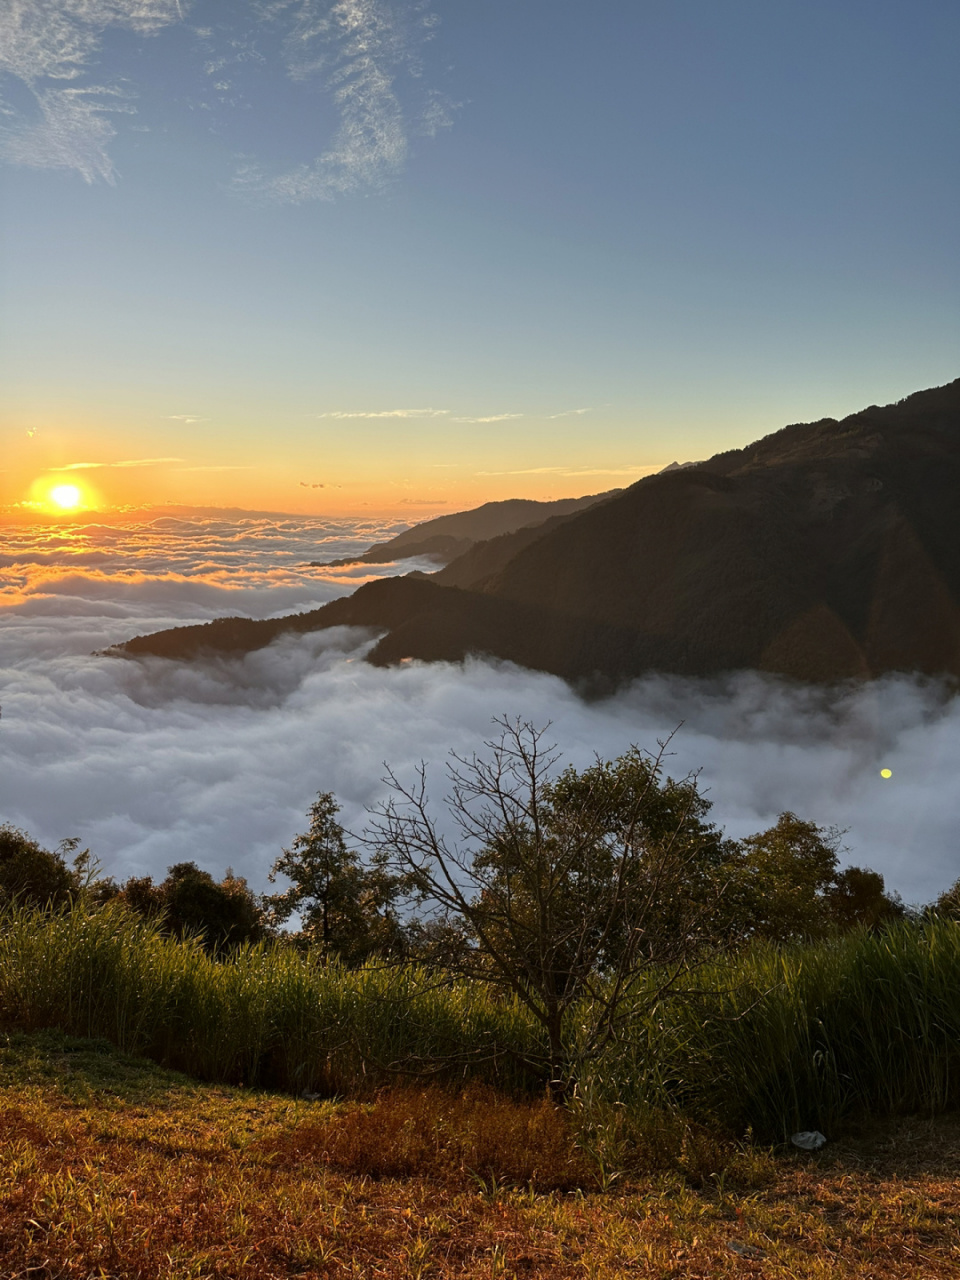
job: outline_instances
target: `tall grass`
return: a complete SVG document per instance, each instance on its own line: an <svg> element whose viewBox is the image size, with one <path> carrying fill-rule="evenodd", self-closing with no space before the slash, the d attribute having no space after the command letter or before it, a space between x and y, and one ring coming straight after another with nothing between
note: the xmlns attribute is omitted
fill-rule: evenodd
<svg viewBox="0 0 960 1280"><path fill-rule="evenodd" d="M619 1099L649 1106L674 1107L741 1132L749 1128L766 1139L781 1140L797 1129L817 1128L829 1133L844 1117L859 1111L877 1115L960 1106L960 926L950 920L932 920L921 926L906 922L877 935L859 932L826 943L783 949L759 945L737 955L718 958L689 975L688 989L638 1016L627 1041L597 1066Z"/></svg>
<svg viewBox="0 0 960 1280"><path fill-rule="evenodd" d="M347 970L323 965L279 944L243 948L221 963L210 959L196 943L174 941L114 903L96 910L81 904L68 911L37 911L13 905L0 914L0 1020L10 1028L58 1027L72 1034L99 1037L206 1079L364 1097L385 1084L430 1075L443 1082L486 1081L516 1094L539 1087L521 1062L538 1048L538 1028L523 1008L484 989L417 968ZM738 955L716 958L686 976L684 990L653 1003L639 990L626 1037L584 1068L580 1094L595 1119L605 1105L630 1115L684 1115L776 1141L800 1127L830 1131L851 1112L937 1111L960 1104L960 925L936 920L902 924L880 935L854 934L829 943L783 950L759 946Z"/></svg>
<svg viewBox="0 0 960 1280"><path fill-rule="evenodd" d="M522 1090L531 1084L517 1057L533 1035L528 1019L513 1002L493 1002L481 986L455 983L418 968L347 970L317 963L280 945L260 944L239 949L222 962L210 959L196 941L175 941L115 903L96 910L79 903L72 910L40 911L14 906L0 914L0 1021L21 1029L57 1027L72 1034L107 1038L125 1051L144 1054L203 1079L312 1092L361 1094L428 1069L445 1079L499 1080L508 1090Z"/></svg>

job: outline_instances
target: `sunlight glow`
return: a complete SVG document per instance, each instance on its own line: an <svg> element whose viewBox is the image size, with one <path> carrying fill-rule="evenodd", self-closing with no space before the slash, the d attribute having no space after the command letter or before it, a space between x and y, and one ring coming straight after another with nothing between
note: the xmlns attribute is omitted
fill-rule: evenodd
<svg viewBox="0 0 960 1280"><path fill-rule="evenodd" d="M81 496L79 488L74 485L61 485L51 490L50 497L54 504L64 510L69 510L74 508L79 504Z"/></svg>

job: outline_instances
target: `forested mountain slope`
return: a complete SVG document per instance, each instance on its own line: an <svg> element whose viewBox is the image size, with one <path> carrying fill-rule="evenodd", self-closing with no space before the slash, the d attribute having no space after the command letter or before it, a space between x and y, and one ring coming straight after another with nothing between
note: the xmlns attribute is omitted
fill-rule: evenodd
<svg viewBox="0 0 960 1280"><path fill-rule="evenodd" d="M475 651L567 677L613 683L656 669L698 676L747 667L821 682L897 670L960 674L960 380L882 408L873 406L845 419L790 426L741 449L652 477L571 517L547 523L533 540L516 536L478 545L433 578L383 579L308 615L262 623L232 619L131 641L125 650L188 657L203 650L255 648L283 630L352 624L383 631L370 660L391 663L405 657L456 660Z"/></svg>
<svg viewBox="0 0 960 1280"><path fill-rule="evenodd" d="M421 523L382 543L375 544L360 556L326 562L310 562L317 567L327 564L336 566L361 562L378 564L389 563L399 559L425 556L444 564L470 549L475 543L523 529L537 528L547 519L576 513L611 495L605 494L543 502L523 499L512 499L490 502L468 511L446 514Z"/></svg>

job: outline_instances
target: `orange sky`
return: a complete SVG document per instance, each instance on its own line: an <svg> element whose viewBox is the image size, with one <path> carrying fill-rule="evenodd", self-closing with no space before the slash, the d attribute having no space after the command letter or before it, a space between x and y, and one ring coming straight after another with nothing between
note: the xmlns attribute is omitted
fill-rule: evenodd
<svg viewBox="0 0 960 1280"><path fill-rule="evenodd" d="M50 495L66 486L80 491L73 512L168 504L228 506L338 516L388 514L416 522L431 515L510 497L561 498L623 487L675 460L670 438L638 432L633 441L608 411L574 411L557 418L516 413L487 423L457 422L450 411L421 416L414 410L373 410L366 416L332 418L320 425L287 420L272 431L260 430L254 421L139 421L127 430L122 423L95 426L82 422L32 422L27 415L10 415L0 479L0 508L47 515L65 511ZM688 451L705 443L689 433Z"/></svg>

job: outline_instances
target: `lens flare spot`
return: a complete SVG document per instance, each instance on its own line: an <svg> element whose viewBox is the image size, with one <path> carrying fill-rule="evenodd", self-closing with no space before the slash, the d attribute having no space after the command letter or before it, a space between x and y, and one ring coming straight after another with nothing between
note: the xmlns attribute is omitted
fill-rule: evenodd
<svg viewBox="0 0 960 1280"><path fill-rule="evenodd" d="M885 779L890 779L892 776L892 770L888 768L885 768L880 770L880 776Z"/></svg>
<svg viewBox="0 0 960 1280"><path fill-rule="evenodd" d="M61 485L51 490L50 497L54 504L64 510L74 509L79 503L81 496L79 488L73 485Z"/></svg>

